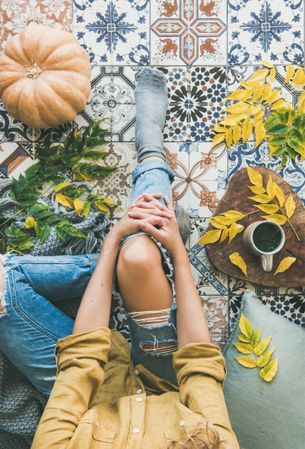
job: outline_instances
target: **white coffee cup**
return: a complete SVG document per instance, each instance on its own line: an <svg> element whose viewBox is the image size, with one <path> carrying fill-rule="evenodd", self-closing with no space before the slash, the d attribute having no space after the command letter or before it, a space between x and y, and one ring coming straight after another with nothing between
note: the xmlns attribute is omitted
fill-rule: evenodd
<svg viewBox="0 0 305 449"><path fill-rule="evenodd" d="M267 272L271 272L273 265L273 256L279 252L283 248L286 239L284 231L282 227L276 223L272 221L268 220L258 221L254 222L248 226L245 230L243 234L243 241L246 247L250 250L255 254L261 257L261 262L263 270ZM281 239L278 244L276 248L269 252L263 251L256 246L253 239L254 233L261 224L270 224L279 230L281 234Z"/></svg>

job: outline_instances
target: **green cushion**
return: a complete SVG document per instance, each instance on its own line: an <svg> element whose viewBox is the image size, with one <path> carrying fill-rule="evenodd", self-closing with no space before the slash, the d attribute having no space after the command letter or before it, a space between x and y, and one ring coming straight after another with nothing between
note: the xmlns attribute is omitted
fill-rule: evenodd
<svg viewBox="0 0 305 449"><path fill-rule="evenodd" d="M233 345L240 333L237 321L224 351L228 374L224 386L224 390L231 422L242 449L305 449L305 329L294 324L274 313L261 303L253 292L247 290L242 297L241 311L250 321L254 329L260 326L263 339L272 334L272 339L268 349L276 348L272 357L279 358L279 369L277 374L271 382L266 382L261 379L257 368L249 369L242 366L235 360L234 356L241 355Z"/></svg>

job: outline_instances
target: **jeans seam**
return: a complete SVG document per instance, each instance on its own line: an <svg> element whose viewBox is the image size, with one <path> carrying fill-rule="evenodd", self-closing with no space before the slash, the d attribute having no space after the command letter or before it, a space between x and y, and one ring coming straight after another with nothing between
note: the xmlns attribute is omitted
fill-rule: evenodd
<svg viewBox="0 0 305 449"><path fill-rule="evenodd" d="M15 275L14 271L12 271L7 275L12 278L11 280L12 282L8 284L8 288L10 289L11 297L12 298L11 305L17 315L20 317L28 324L33 328L41 332L55 343L57 342L58 338L56 335L52 334L44 328L39 325L33 320L31 318L19 305L17 300L17 296L15 288L16 284L15 283Z"/></svg>

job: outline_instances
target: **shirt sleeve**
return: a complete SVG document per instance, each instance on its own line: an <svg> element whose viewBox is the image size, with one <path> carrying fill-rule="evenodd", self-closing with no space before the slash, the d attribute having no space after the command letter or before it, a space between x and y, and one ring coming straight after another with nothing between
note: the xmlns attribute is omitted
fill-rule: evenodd
<svg viewBox="0 0 305 449"><path fill-rule="evenodd" d="M104 366L108 359L108 354L111 343L111 332L109 328L102 327L84 333L71 335L58 341L55 351L57 358L57 377L52 392L38 426L31 449L68 449L70 441L82 415L88 410L90 402L100 385L104 380Z"/></svg>
<svg viewBox="0 0 305 449"><path fill-rule="evenodd" d="M198 344L189 344L181 348L173 354L173 364L177 377L181 400L183 404L193 411L202 414L208 422L214 425L219 432L221 438L224 442L224 447L228 449L239 449L239 445L231 426L223 393L223 385L226 375L225 361L219 347L210 343L202 343Z"/></svg>

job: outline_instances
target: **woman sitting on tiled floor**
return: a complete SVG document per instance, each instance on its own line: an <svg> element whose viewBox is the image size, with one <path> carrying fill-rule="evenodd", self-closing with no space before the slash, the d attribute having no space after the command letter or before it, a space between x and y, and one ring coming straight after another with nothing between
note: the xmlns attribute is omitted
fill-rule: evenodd
<svg viewBox="0 0 305 449"><path fill-rule="evenodd" d="M136 99L137 111L136 142L138 153L138 164L133 174L132 205L126 215L112 228L105 241L101 254L80 256L22 257L9 255L4 263L0 325L1 350L26 376L39 391L50 397L36 433L32 449L44 449L125 447L136 448L179 447L209 449L238 449L238 443L230 425L222 390L225 373L224 360L219 348L211 343L204 312L192 276L186 250L181 237L187 237L187 220L181 211L176 218L170 200L173 175L165 160L162 133L167 105L167 91L164 76L158 69L144 68L137 77ZM114 272L127 310L131 339L131 356L127 341L116 331L109 331L109 323ZM70 295L83 297L75 323L45 298L67 299ZM174 264L175 280L165 275L164 264L170 263L170 258ZM54 352L55 346L57 353L57 379Z"/></svg>

